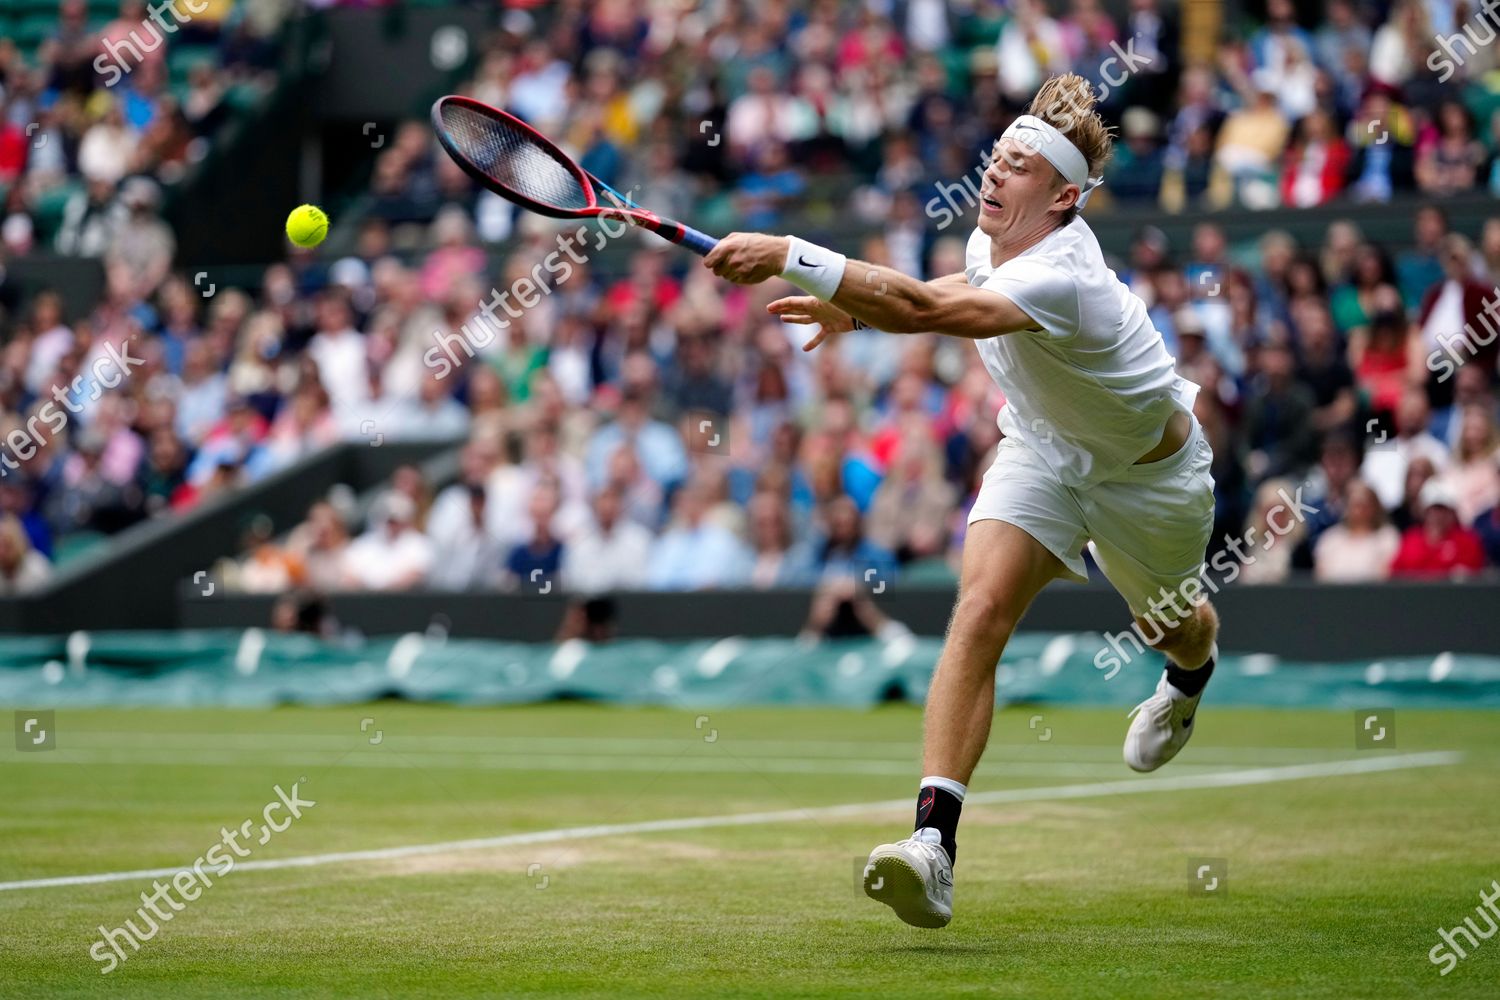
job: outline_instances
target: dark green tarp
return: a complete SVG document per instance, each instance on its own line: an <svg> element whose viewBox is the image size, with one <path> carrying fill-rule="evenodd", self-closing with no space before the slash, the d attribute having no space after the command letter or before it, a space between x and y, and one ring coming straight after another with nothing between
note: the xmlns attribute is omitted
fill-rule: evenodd
<svg viewBox="0 0 1500 1000"><path fill-rule="evenodd" d="M472 704L512 704L572 697L618 703L702 706L753 704L867 706L890 700L922 701L939 652L940 639L912 636L889 643L858 639L810 644L787 639L726 639L694 642L629 640L594 646L578 642L556 645L449 639L433 634L341 643L251 629L246 631L106 632L0 640L0 704L32 706L240 706L356 703L384 697ZM1500 657L1442 654L1374 662L1330 663L1288 662L1264 655L1225 655L1216 673L1212 697L1219 704L1334 707L1402 706L1500 706ZM1024 634L1014 638L999 668L998 701L1131 705L1149 693L1160 673L1161 658L1147 653L1117 667L1101 636Z"/></svg>

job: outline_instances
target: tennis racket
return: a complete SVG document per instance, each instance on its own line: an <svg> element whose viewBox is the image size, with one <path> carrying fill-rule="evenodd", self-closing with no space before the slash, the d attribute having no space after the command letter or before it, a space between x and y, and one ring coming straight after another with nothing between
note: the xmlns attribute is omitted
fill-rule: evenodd
<svg viewBox="0 0 1500 1000"><path fill-rule="evenodd" d="M520 119L467 97L449 95L440 99L432 106L431 117L437 138L450 157L480 185L524 208L548 217L563 219L624 218L701 255L707 255L719 241L699 231L645 209L586 171L551 141ZM604 191L618 203L613 206L600 204L597 191Z"/></svg>

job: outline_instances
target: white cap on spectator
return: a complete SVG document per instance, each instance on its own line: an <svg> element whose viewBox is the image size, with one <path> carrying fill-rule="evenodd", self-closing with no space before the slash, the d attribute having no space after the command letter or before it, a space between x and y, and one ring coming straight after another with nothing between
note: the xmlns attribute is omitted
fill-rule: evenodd
<svg viewBox="0 0 1500 1000"><path fill-rule="evenodd" d="M129 206L156 207L160 202L160 189L156 182L149 178L141 176L136 176L128 179L121 185L120 196L121 202Z"/></svg>
<svg viewBox="0 0 1500 1000"><path fill-rule="evenodd" d="M1204 321L1195 309L1190 306L1184 306L1173 315L1172 320L1178 336L1190 336L1206 337L1206 327Z"/></svg>
<svg viewBox="0 0 1500 1000"><path fill-rule="evenodd" d="M415 503L409 497L402 493L392 492L385 497L382 505L381 516L382 521L394 521L409 525L414 520L416 513Z"/></svg>
<svg viewBox="0 0 1500 1000"><path fill-rule="evenodd" d="M352 289L358 289L370 284L370 270L363 261L355 257L345 257L334 263L330 269L329 280L333 284Z"/></svg>
<svg viewBox="0 0 1500 1000"><path fill-rule="evenodd" d="M1446 480L1436 477L1428 480L1423 486L1419 495L1419 504L1423 512L1433 506L1443 506L1456 512L1458 508L1457 497L1453 489Z"/></svg>
<svg viewBox="0 0 1500 1000"><path fill-rule="evenodd" d="M18 255L24 254L32 247L34 230L30 217L17 213L6 218L0 226L0 240L7 249Z"/></svg>

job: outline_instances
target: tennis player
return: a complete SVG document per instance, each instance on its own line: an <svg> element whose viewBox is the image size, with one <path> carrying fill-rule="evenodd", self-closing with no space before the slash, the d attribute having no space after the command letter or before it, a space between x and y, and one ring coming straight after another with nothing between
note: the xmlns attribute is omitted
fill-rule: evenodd
<svg viewBox="0 0 1500 1000"><path fill-rule="evenodd" d="M1197 387L1180 377L1143 303L1107 268L1095 236L1079 215L1113 150L1107 127L1094 110L1094 93L1083 77L1050 78L999 141L984 174L978 224L968 243L965 272L924 282L792 237L739 233L728 235L704 261L716 274L741 284L782 276L809 294L778 299L768 310L790 323L819 325L806 351L859 324L894 334L938 333L972 340L1007 401L998 418L1004 437L968 517L958 599L926 703L923 769L913 836L875 849L865 870L864 889L911 925L938 928L951 921L956 828L969 781L986 745L995 704L995 669L1009 637L1035 596L1054 578L1085 579L1084 545L1132 610L1141 633L1168 661L1154 695L1133 710L1123 758L1136 771L1152 771L1172 759L1188 741L1216 656L1217 617L1197 581L1214 516L1211 450L1191 410Z"/></svg>

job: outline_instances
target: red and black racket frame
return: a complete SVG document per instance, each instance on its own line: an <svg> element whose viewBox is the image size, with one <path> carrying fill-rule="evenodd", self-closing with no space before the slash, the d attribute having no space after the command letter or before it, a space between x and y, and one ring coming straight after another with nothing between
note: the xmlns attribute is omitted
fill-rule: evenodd
<svg viewBox="0 0 1500 1000"><path fill-rule="evenodd" d="M627 220L672 242L705 256L717 245L718 240L684 224L641 208L630 208L599 205L595 186L605 186L585 170L557 145L530 125L515 116L468 97L451 95L440 98L431 108L431 120L439 142L457 165L480 185L520 206L543 216L561 219L619 218ZM462 106L488 117L503 121L507 127L526 134L575 176L589 203L586 208L572 209L541 202L520 193L497 181L473 163L452 140L442 122L442 109L446 106Z"/></svg>

